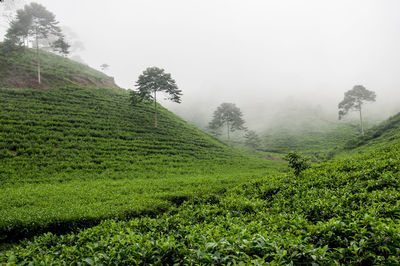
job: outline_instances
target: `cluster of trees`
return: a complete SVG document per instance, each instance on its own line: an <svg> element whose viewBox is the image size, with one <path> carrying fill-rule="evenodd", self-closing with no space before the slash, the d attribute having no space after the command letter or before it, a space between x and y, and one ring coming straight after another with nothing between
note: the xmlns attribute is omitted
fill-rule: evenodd
<svg viewBox="0 0 400 266"><path fill-rule="evenodd" d="M168 72L166 74L164 69L156 67L149 67L139 76L135 85L136 89L130 91L130 103L135 106L143 102L154 102L154 128L157 128L158 123L157 98L158 93L163 93L167 95L169 100L177 103L181 103L182 92L178 87L175 81ZM241 110L233 103L223 103L215 110L212 121L209 124L209 130L215 135L220 135L220 130L222 127L226 127L228 142L230 139L230 133L239 130L246 130L245 139L246 139L245 144L256 149L259 146L260 140L257 134L253 130L248 130L244 125L245 122Z"/></svg>
<svg viewBox="0 0 400 266"><path fill-rule="evenodd" d="M241 111L234 103L222 103L214 112L213 117L208 126L209 131L216 136L220 136L221 132L220 131L222 127L226 127L226 133L228 141L230 141L230 132L233 132L237 130L245 130L246 134L244 135L245 143L246 145L256 149L260 144L260 140L255 131L249 130L244 126L244 122ZM344 98L338 105L339 111L339 119L341 119L350 111L355 111L359 112L361 134L364 135L364 130L362 114L362 106L367 102L374 102L376 98L375 92L367 90L363 85L357 85L345 93Z"/></svg>
<svg viewBox="0 0 400 266"><path fill-rule="evenodd" d="M36 48L37 62L38 84L41 84L40 63L40 48L45 48L59 53L65 56L69 53L70 46L66 41L61 29L58 25L59 23L56 19L54 14L49 11L42 5L35 3L31 3L16 11L16 18L11 21L5 37L5 47L12 49L16 47L24 47L29 46L29 44Z"/></svg>

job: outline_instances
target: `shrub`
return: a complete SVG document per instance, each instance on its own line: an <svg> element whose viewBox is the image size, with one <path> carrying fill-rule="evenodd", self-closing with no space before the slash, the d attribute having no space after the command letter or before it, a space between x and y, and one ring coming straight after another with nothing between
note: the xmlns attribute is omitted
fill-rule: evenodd
<svg viewBox="0 0 400 266"><path fill-rule="evenodd" d="M310 159L307 157L303 157L301 153L294 152L290 152L285 156L284 155L283 159L289 162L289 166L292 170L293 169L295 175L298 176L304 170L309 168L310 166L310 162L309 164Z"/></svg>

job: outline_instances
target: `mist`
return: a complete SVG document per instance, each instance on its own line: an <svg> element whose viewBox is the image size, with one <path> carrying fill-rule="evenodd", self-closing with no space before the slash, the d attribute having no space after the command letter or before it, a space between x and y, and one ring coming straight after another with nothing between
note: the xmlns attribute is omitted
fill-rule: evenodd
<svg viewBox="0 0 400 266"><path fill-rule="evenodd" d="M87 0L83 1L37 0L55 14L61 25L65 26L73 37L73 42L81 47L74 52L74 57L99 70L101 64L106 63L111 66L105 73L114 77L118 85L127 89L132 89L138 77L146 67L155 66L163 68L172 75L183 92L182 103L177 104L166 101L161 103L186 120L204 128L212 117L212 113L221 102L234 102L242 111L248 127L258 130L267 129L281 121L297 120L304 110L312 110L326 119L337 120L337 105L342 99L344 93L358 83L377 93L377 101L366 106L366 119L383 119L400 111L399 87L400 37L400 2L396 0L356 0L350 1L306 0L275 0L271 1L259 0L240 1L234 0L203 1L185 0L149 0L121 1ZM0 36L4 36L4 27L0 27Z"/></svg>

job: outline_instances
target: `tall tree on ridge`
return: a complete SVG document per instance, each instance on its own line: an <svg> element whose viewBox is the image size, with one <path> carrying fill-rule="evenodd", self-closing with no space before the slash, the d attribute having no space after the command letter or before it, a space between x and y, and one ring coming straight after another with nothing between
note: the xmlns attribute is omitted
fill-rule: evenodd
<svg viewBox="0 0 400 266"><path fill-rule="evenodd" d="M50 37L57 38L54 42L49 45L54 49L52 50L58 51L63 54L68 54L69 45L65 42L64 37L58 24L59 22L55 20L55 15L47 10L44 6L36 3L31 3L23 8L24 9L17 10L17 16L11 23L6 35L6 41L7 41L19 46L25 46L27 42L31 41L35 45L37 58L37 62L38 84L41 84L39 43L42 40L48 40Z"/></svg>
<svg viewBox="0 0 400 266"><path fill-rule="evenodd" d="M361 133L364 137L364 131L362 113L362 106L366 101L373 102L376 100L376 96L375 92L367 90L364 86L360 85L355 85L351 90L347 91L344 95L344 99L340 102L338 106L339 110L339 120L344 116L351 110L359 111L360 121Z"/></svg>
<svg viewBox="0 0 400 266"><path fill-rule="evenodd" d="M144 99L149 99L154 101L154 106L155 110L154 115L154 127L157 128L158 119L157 116L157 92L164 92L170 95L168 99L179 104L181 101L182 92L178 88L174 79L171 78L171 74L163 72L164 70L157 67L149 67L140 75L136 84L138 92L134 91L131 92L131 102L135 103Z"/></svg>

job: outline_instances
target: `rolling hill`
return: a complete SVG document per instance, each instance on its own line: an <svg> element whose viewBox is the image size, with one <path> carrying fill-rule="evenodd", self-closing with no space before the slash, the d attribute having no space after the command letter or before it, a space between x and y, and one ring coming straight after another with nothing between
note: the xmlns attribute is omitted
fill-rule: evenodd
<svg viewBox="0 0 400 266"><path fill-rule="evenodd" d="M354 155L350 158L333 160L323 164L315 165L297 177L292 174L270 175L236 187L220 195L209 196L189 201L161 216L135 218L128 221L107 221L97 226L74 233L60 236L52 234L45 234L30 242L26 242L0 254L0 263L28 263L69 264L78 262L88 264L157 264L161 265L184 264L194 265L205 264L308 265L398 265L400 261L400 145L381 142L384 146L360 155Z"/></svg>
<svg viewBox="0 0 400 266"><path fill-rule="evenodd" d="M234 185L284 167L284 163L262 160L238 151L206 134L160 106L158 129L153 128L153 106L148 104L130 105L128 91L120 88L100 88L84 86L86 81L79 85L57 86L65 81L65 71L43 69L44 80L55 83L45 89L21 88L0 88L0 191L0 241L7 242L48 231L55 232L65 232L81 227L91 226L109 218L125 219L143 214L154 215L165 211L189 198L213 192L221 192ZM66 68L80 66L70 60L49 54L49 58L59 64L65 64ZM18 54L16 64L26 56ZM18 77L21 65L17 67L14 77ZM14 54L7 56L14 60ZM75 75L73 68L70 75ZM2 72L3 77L9 74ZM97 74L95 70L88 71ZM87 79L93 78L88 74Z"/></svg>
<svg viewBox="0 0 400 266"><path fill-rule="evenodd" d="M321 134L310 136L304 133L300 143L305 152L322 154L340 143L346 143L343 149L336 148L336 158L321 164L315 164L297 176L290 172L279 171L286 167L285 163L259 159L237 150L204 133L160 106L159 127L153 128L153 107L147 104L130 105L128 90L115 88L87 87L85 83L71 84L50 85L44 89L24 88L0 88L0 244L0 264L100 264L145 265L199 264L346 265L400 265L400 151L399 114L368 130L365 136L349 139L355 129L346 127L332 128L332 136ZM279 149L293 148L287 140L277 143ZM61 72L50 80L65 80ZM36 237L15 243L16 239Z"/></svg>

